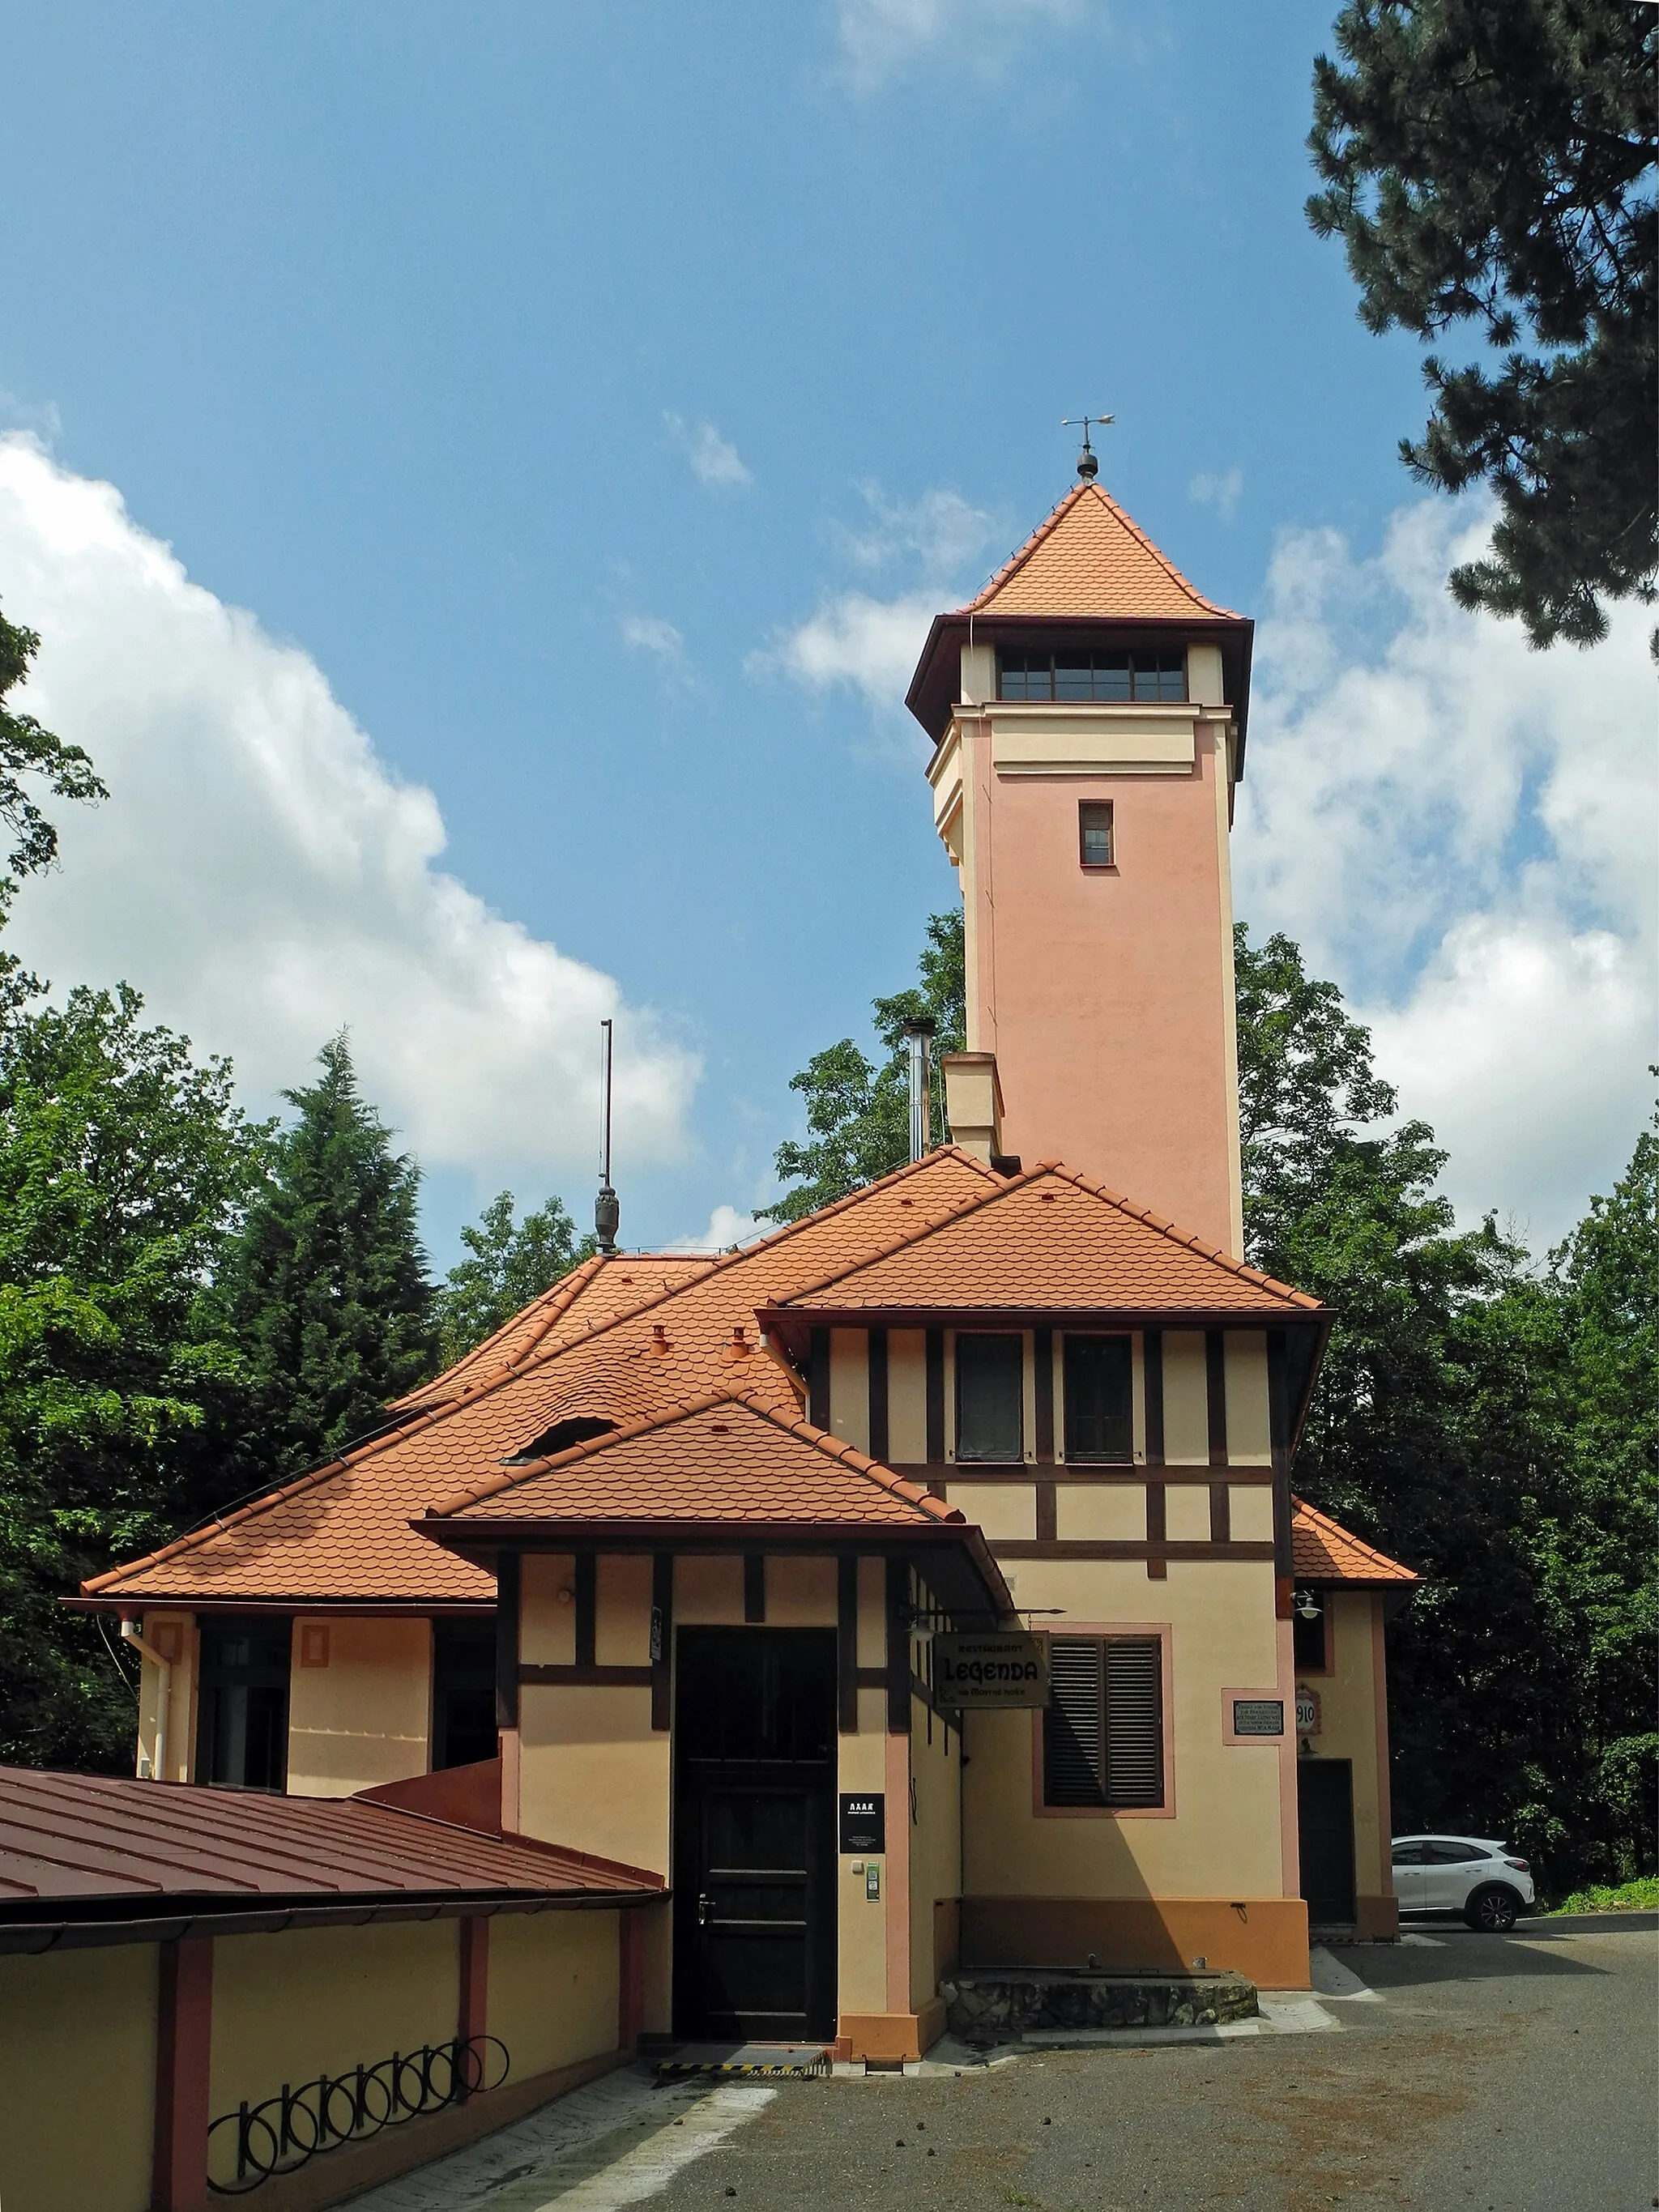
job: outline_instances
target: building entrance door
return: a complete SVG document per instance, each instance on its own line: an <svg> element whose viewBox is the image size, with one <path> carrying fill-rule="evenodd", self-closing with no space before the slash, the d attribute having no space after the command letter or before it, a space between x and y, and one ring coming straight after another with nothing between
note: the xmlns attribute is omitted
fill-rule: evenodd
<svg viewBox="0 0 1659 2212"><path fill-rule="evenodd" d="M682 1629L677 1650L674 2027L681 2037L789 2041L833 2034L836 2013L836 1637L833 1630Z"/></svg>
<svg viewBox="0 0 1659 2212"><path fill-rule="evenodd" d="M1353 1923L1356 1915L1352 1764L1347 1760L1302 1759L1297 1763L1300 1886L1312 1925L1332 1925Z"/></svg>

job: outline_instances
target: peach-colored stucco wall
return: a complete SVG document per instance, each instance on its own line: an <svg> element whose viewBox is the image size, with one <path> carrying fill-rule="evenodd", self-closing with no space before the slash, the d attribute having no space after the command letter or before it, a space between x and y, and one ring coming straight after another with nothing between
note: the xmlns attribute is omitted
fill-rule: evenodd
<svg viewBox="0 0 1659 2212"><path fill-rule="evenodd" d="M991 720L970 718L962 726L969 822L963 872L970 945L970 1036L995 1055L1004 1103L1002 1146L1028 1163L1054 1156L1230 1251L1239 1243L1235 1082L1230 1018L1231 901L1227 870L1225 724L1197 720L1194 767L1184 774L1001 775L989 763ZM1113 805L1116 865L1107 872L1079 866L1078 805L1091 800Z"/></svg>

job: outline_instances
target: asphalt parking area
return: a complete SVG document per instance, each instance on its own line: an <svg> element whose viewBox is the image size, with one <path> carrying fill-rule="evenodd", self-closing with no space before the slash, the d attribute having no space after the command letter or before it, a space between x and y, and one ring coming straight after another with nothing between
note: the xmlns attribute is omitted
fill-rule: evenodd
<svg viewBox="0 0 1659 2212"><path fill-rule="evenodd" d="M1338 1954L1373 1994L1322 2000L1335 2031L1218 2041L1031 2052L975 2069L815 2081L765 2088L652 2090L636 2075L613 2076L493 2143L523 2136L526 2149L496 2152L493 2180L477 2163L486 2145L357 2200L364 2212L599 2212L647 2200L662 2212L1170 2212L1212 2205L1247 2212L1314 2212L1314 2208L1407 2206L1437 2212L1646 2212L1659 2200L1659 1921L1636 1916L1601 1921L1524 1923L1505 1938L1437 1926L1401 1947L1354 1947ZM557 2155L537 2154L537 2129L562 2134ZM592 2125L581 2145L582 2099L594 2100Z"/></svg>

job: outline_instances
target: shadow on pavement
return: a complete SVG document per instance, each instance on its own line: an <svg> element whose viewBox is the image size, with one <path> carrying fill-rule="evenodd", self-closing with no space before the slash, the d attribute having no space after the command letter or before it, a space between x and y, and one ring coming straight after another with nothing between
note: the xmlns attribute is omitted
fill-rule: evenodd
<svg viewBox="0 0 1659 2212"><path fill-rule="evenodd" d="M1480 1934L1455 1926L1432 1929L1436 1948L1415 1945L1328 1946L1334 1955L1372 1988L1379 1990L1490 1978L1601 1977L1607 1970L1580 1957L1540 1952L1531 1943L1537 1924L1522 1921L1510 1937ZM1428 1934L1431 1930L1414 1928L1407 1932Z"/></svg>

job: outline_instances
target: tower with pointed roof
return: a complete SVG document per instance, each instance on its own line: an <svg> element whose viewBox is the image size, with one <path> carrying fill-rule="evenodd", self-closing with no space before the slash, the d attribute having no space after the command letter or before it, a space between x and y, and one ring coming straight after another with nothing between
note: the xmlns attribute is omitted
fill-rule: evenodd
<svg viewBox="0 0 1659 2212"><path fill-rule="evenodd" d="M935 619L907 701L936 746L928 769L938 830L959 873L966 916L967 1052L945 1069L952 1127L981 1157L1060 1158L1231 1254L1242 1250L1242 1224L1229 841L1233 789L1243 767L1253 623L1200 593L1088 472L971 604Z"/></svg>

